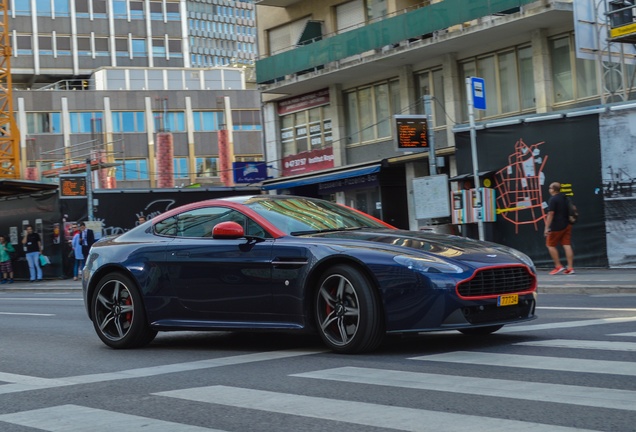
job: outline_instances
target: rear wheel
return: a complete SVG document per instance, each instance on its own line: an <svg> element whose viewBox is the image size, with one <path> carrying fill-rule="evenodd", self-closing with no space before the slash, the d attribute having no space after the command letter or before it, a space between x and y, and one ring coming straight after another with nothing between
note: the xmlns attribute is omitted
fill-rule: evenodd
<svg viewBox="0 0 636 432"><path fill-rule="evenodd" d="M466 335L474 336L487 335L491 334L501 329L504 325L494 325L496 326L491 326L479 327L460 329L460 332Z"/></svg>
<svg viewBox="0 0 636 432"><path fill-rule="evenodd" d="M325 344L334 351L344 353L355 353L373 350L379 346L384 336L384 323L380 303L369 281L360 271L349 265L336 265L327 270L318 283L315 304L315 314L319 333Z"/></svg>
<svg viewBox="0 0 636 432"><path fill-rule="evenodd" d="M134 282L129 278L119 273L110 273L101 279L93 296L91 304L94 328L102 341L110 347L120 349L141 347L146 345L154 339L157 332L151 329L147 321L140 293Z"/></svg>

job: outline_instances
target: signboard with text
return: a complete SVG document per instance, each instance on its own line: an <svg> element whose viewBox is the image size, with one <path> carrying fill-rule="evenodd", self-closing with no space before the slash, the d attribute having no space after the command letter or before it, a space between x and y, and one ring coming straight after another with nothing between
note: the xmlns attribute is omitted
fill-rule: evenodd
<svg viewBox="0 0 636 432"><path fill-rule="evenodd" d="M86 198L86 176L82 174L78 175L72 174L67 175L63 174L59 176L59 181L60 185L59 190L61 198Z"/></svg>
<svg viewBox="0 0 636 432"><path fill-rule="evenodd" d="M428 141L428 129L427 120L425 115L395 115L397 147L398 150L420 150L429 148Z"/></svg>
<svg viewBox="0 0 636 432"><path fill-rule="evenodd" d="M327 148L314 150L300 153L293 155L285 156L282 160L282 176L297 175L334 167L333 154L332 146Z"/></svg>

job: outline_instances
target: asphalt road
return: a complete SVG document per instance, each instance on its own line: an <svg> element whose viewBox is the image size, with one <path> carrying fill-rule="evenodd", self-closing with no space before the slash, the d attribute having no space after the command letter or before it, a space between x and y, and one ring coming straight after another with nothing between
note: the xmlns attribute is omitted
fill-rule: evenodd
<svg viewBox="0 0 636 432"><path fill-rule="evenodd" d="M270 432L357 431L559 431L590 430L620 432L633 431L636 407L636 296L629 294L576 295L548 294L540 295L539 319L527 324L507 327L491 337L472 338L453 332L389 339L377 353L350 356L327 353L317 338L272 334L210 333L161 333L149 348L119 352L105 347L99 340L86 317L79 292L67 292L0 292L0 432L64 431L99 432L265 431Z"/></svg>

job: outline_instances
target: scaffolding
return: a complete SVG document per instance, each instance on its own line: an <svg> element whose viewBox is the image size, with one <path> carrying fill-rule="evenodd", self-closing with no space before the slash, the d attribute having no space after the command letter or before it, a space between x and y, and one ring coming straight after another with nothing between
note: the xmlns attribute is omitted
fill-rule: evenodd
<svg viewBox="0 0 636 432"><path fill-rule="evenodd" d="M19 134L13 112L13 103L11 69L11 53L10 36L8 26L8 4L9 0L0 0L0 14L2 15L0 21L0 178L20 179L20 159Z"/></svg>

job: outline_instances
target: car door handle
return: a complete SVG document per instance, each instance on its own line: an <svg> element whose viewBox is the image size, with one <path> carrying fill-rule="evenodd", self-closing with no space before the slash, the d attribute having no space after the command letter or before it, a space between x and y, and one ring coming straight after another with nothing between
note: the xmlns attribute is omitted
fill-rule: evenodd
<svg viewBox="0 0 636 432"><path fill-rule="evenodd" d="M173 252L172 254L173 256L184 257L190 257L190 252L184 251L181 251L177 252Z"/></svg>

